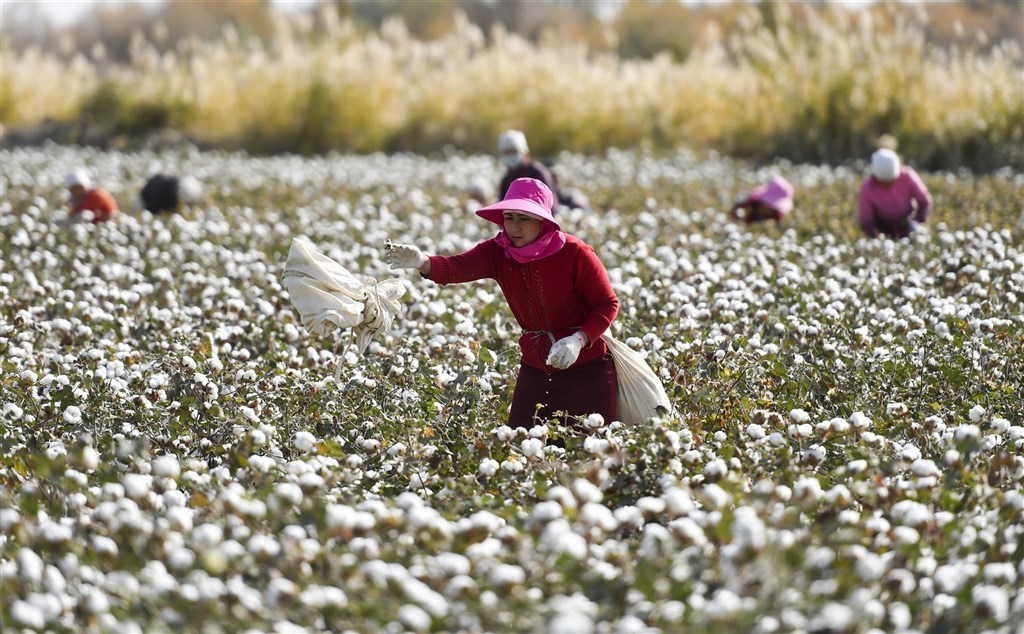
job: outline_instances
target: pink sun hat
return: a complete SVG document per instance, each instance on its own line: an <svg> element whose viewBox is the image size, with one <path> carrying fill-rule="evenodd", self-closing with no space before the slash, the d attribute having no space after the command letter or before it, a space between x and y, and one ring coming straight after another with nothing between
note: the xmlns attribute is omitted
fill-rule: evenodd
<svg viewBox="0 0 1024 634"><path fill-rule="evenodd" d="M504 225L503 212L508 211L518 211L535 217L541 220L552 223L556 229L560 231L560 226L553 216L554 197L551 191L542 181L531 178L518 178L512 182L503 200L475 211L477 215L496 224Z"/></svg>
<svg viewBox="0 0 1024 634"><path fill-rule="evenodd" d="M780 176L774 176L769 184L757 188L750 192L743 204L754 202L759 202L778 211L781 215L786 215L792 211L794 203L793 199L794 188L787 180Z"/></svg>

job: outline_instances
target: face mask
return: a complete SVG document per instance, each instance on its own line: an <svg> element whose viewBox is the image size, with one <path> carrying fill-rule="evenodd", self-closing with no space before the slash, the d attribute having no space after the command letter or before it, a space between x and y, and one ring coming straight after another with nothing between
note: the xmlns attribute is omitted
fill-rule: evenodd
<svg viewBox="0 0 1024 634"><path fill-rule="evenodd" d="M520 165L524 159L523 154L519 153L515 153L511 154L501 154L500 157L501 162L508 168L514 168Z"/></svg>

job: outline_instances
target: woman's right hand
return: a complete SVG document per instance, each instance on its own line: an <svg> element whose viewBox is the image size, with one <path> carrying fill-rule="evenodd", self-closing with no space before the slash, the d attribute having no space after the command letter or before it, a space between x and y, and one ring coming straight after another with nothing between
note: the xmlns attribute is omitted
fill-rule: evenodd
<svg viewBox="0 0 1024 634"><path fill-rule="evenodd" d="M392 270L405 269L420 269L429 262L428 256L422 252L419 248L411 244L392 243L389 239L385 243L385 253L384 258Z"/></svg>

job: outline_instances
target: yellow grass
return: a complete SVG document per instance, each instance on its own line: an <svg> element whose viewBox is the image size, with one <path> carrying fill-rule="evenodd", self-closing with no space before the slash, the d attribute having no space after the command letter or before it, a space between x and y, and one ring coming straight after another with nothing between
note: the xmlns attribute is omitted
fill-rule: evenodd
<svg viewBox="0 0 1024 634"><path fill-rule="evenodd" d="M797 22L780 3L769 29L757 10L748 9L739 29L726 33L710 25L684 63L668 57L628 61L550 38L536 44L500 30L487 35L461 17L450 34L431 43L414 40L399 21L387 22L378 33L358 34L351 24L326 12L324 32L314 37L308 23L280 18L273 39L264 43L245 40L229 30L216 42L185 42L173 53L160 55L146 41L136 41L131 64L109 67L78 58L69 62L45 53L3 51L2 123L20 127L49 119L72 121L104 82L118 88L123 102L112 120L141 107L172 110L180 127L197 140L257 150L348 151L406 150L427 152L451 145L470 151L491 151L497 134L507 126L526 129L536 155L565 149L592 153L610 147L683 145L751 156L785 155L802 160L831 160L866 155L879 135L888 133L900 140L900 149L938 167L965 164L976 167L1024 166L1024 86L1020 45L1008 42L982 55L971 48L935 51L926 42L922 24L897 13L809 11L809 20Z"/></svg>

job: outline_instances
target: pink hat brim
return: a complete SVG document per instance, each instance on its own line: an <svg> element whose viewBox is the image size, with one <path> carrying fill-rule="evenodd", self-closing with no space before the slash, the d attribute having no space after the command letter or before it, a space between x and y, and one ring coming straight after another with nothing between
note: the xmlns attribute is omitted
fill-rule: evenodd
<svg viewBox="0 0 1024 634"><path fill-rule="evenodd" d="M757 188L750 193L743 204L748 204L752 202L759 202L785 215L791 212L793 207L793 187L784 179L780 177L775 177L769 185L762 186Z"/></svg>
<svg viewBox="0 0 1024 634"><path fill-rule="evenodd" d="M524 213L553 224L558 231L561 225L555 220L550 211L538 204L528 199L506 199L475 211L477 215L498 225L504 225L504 219L503 215L505 211L516 211Z"/></svg>

